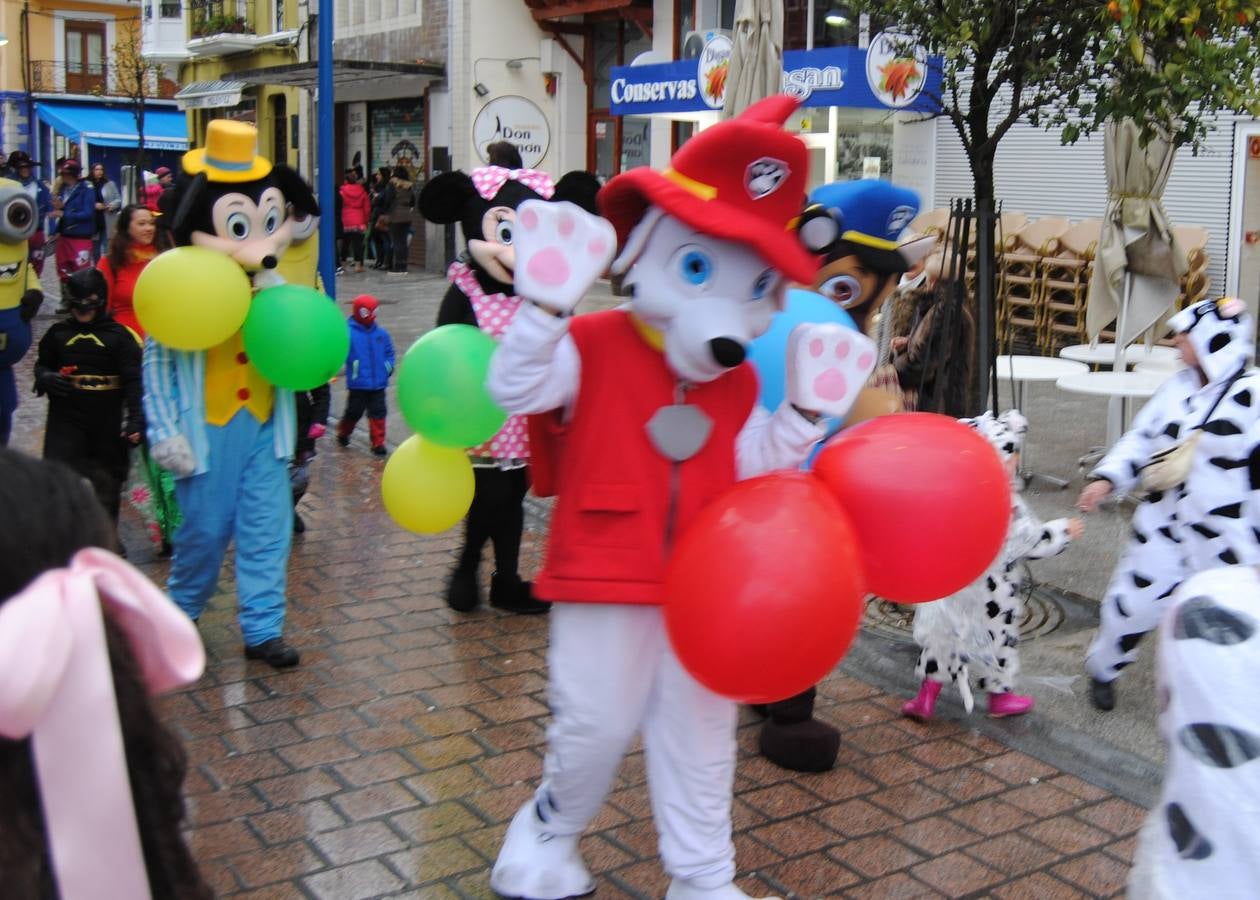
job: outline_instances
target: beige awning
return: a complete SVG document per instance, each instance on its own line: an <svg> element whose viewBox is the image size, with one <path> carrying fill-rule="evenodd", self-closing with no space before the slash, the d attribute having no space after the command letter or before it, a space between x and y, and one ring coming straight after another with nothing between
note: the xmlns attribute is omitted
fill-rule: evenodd
<svg viewBox="0 0 1260 900"><path fill-rule="evenodd" d="M242 93L250 86L244 82L236 80L194 81L179 90L174 98L180 110L234 107L241 102Z"/></svg>

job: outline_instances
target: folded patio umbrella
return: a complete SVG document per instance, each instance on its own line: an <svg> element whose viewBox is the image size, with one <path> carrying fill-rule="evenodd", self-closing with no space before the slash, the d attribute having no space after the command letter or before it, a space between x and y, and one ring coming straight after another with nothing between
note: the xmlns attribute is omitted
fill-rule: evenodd
<svg viewBox="0 0 1260 900"><path fill-rule="evenodd" d="M736 116L756 101L782 90L783 0L739 0L734 17L734 31L721 118Z"/></svg>

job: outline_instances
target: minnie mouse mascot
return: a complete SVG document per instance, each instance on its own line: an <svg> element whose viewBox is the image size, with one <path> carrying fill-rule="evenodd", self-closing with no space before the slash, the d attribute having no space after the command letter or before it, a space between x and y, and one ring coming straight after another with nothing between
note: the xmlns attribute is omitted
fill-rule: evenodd
<svg viewBox="0 0 1260 900"><path fill-rule="evenodd" d="M557 185L545 171L487 166L468 174L458 171L437 176L427 184L419 196L419 211L427 220L441 225L460 221L467 244L467 257L450 265L447 276L451 283L439 311L437 325L470 324L497 339L505 333L523 302L514 289L515 250L512 243L518 205L528 200L570 201L593 213L599 182L589 173L578 171L567 173ZM490 606L525 614L548 612L550 605L531 597L531 586L518 575L519 552L524 524L523 500L528 489L529 447L525 419L514 414L493 438L469 451L475 476L475 493L466 521L465 542L448 586L447 604L464 613L480 605L477 571L486 540L493 542L496 569L491 579Z"/></svg>
<svg viewBox="0 0 1260 900"><path fill-rule="evenodd" d="M777 95L691 138L663 173L640 167L613 178L598 194L601 220L568 203L521 203L513 233L516 287L526 300L492 359L487 387L510 413L544 415L553 428L530 431L559 441L540 456L556 465L546 476L557 492L545 564L534 591L552 604L548 657L553 715L542 784L511 822L491 877L491 887L504 897L552 900L592 893L596 886L578 851L579 836L598 812L634 734L642 733L663 865L672 878L666 900L739 900L731 828L737 708L735 702L711 692L686 671L670 646L661 611L663 574L677 539L705 505L740 479L800 464L824 432L819 415L844 416L874 364L874 344L858 332L836 325L800 325L789 339L786 399L773 414L757 407L758 383L745 351L782 305L786 280L810 284L818 265L793 228L803 207L808 165L807 147L781 126L798 101ZM620 246L613 268L632 298L628 307L573 317L572 310Z"/></svg>

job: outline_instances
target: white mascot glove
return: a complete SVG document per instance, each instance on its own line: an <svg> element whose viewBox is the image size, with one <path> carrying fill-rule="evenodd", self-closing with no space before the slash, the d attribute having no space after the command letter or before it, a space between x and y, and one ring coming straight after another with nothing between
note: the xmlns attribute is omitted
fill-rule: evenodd
<svg viewBox="0 0 1260 900"><path fill-rule="evenodd" d="M161 466L177 476L187 476L192 474L196 467L196 461L190 444L181 433L153 444L150 450L151 457Z"/></svg>
<svg viewBox="0 0 1260 900"><path fill-rule="evenodd" d="M848 414L875 366L877 349L875 343L856 330L837 324L800 324L792 330L788 341L786 397L788 401L799 409L838 419Z"/></svg>
<svg viewBox="0 0 1260 900"><path fill-rule="evenodd" d="M512 240L515 256L514 285L518 295L566 315L572 312L593 283L607 268L616 249L617 239L613 226L605 220L589 213L572 203L529 200L518 207Z"/></svg>

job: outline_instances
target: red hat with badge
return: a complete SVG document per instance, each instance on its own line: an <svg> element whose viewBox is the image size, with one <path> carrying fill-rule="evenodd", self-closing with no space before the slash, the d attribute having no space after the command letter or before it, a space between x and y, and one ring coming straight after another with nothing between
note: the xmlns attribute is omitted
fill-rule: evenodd
<svg viewBox="0 0 1260 900"><path fill-rule="evenodd" d="M356 296L352 302L352 316L354 320L366 325L374 322L379 303L376 297L366 294Z"/></svg>
<svg viewBox="0 0 1260 900"><path fill-rule="evenodd" d="M809 159L808 149L800 139L783 129L783 122L799 106L797 99L780 94L756 102L737 117L720 122L691 138L672 158L670 167L661 172L642 166L615 176L601 190L596 198L601 215L614 225L621 245L649 206L655 205L704 234L749 245L766 262L798 283L811 283L820 263L800 241L794 229L805 200Z"/></svg>

